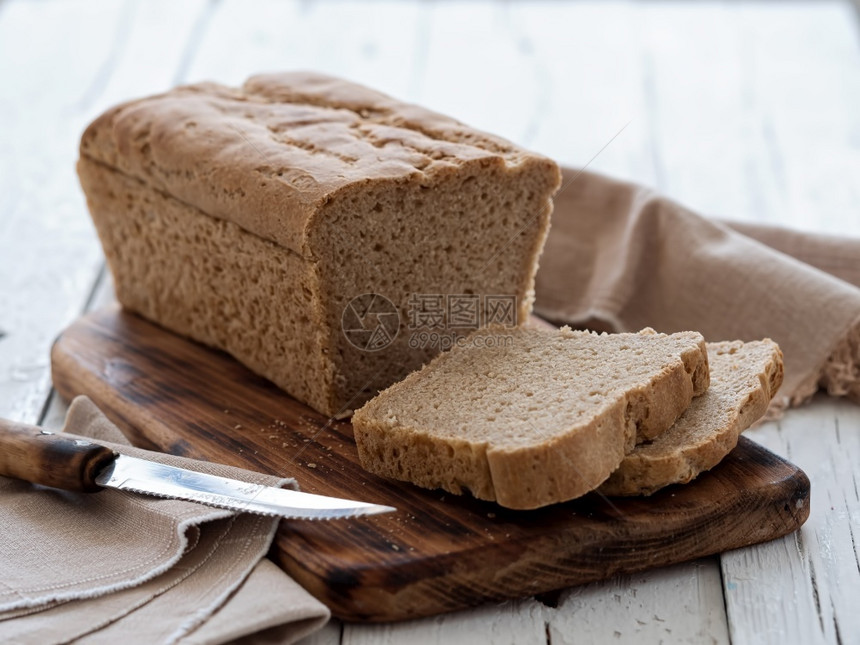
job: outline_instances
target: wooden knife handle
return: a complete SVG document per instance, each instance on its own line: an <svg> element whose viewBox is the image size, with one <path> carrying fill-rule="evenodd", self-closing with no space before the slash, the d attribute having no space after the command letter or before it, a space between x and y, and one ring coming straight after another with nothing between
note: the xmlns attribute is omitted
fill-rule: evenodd
<svg viewBox="0 0 860 645"><path fill-rule="evenodd" d="M0 475L24 480L41 485L73 491L86 492L96 492L103 489L95 483L96 475L116 457L111 449L80 439L73 439L56 435L37 426L0 419Z"/></svg>

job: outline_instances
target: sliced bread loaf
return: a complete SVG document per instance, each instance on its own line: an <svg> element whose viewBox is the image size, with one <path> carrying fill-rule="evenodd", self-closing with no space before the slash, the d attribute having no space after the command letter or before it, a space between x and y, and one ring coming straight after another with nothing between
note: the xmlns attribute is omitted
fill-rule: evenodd
<svg viewBox="0 0 860 645"><path fill-rule="evenodd" d="M620 466L599 489L604 495L648 495L670 484L686 483L717 464L736 446L740 433L762 416L782 382L783 374L782 354L777 344L767 339L762 341L707 343L711 385L707 392L696 398L673 426L650 442L639 445L623 459Z"/></svg>
<svg viewBox="0 0 860 645"><path fill-rule="evenodd" d="M535 271L549 225L551 198L561 179L555 162L447 117L350 82L312 72L255 75L237 89L204 82L112 107L89 126L81 139L78 174L123 306L171 330L223 350L315 409L333 416L352 409L430 359L439 347L411 347L408 332L410 317L426 311L412 305L414 295L432 299L462 294L475 299L468 324L492 322L492 298L510 298L514 320L524 322L531 309Z"/></svg>
<svg viewBox="0 0 860 645"><path fill-rule="evenodd" d="M467 489L477 497L517 509L528 509L575 498L595 488L608 477L639 438L653 438L670 427L695 397L709 387L707 355L702 335L690 331L666 336L649 330L636 334L596 334L563 328L559 330L520 328L475 333L458 346L379 394L352 417L361 466L373 473L459 494Z"/></svg>

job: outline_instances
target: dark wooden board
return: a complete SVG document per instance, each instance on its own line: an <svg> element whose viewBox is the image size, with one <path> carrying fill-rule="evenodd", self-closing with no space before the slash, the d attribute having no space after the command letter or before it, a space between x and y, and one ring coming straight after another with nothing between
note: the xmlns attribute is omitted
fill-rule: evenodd
<svg viewBox="0 0 860 645"><path fill-rule="evenodd" d="M396 506L399 512L370 518L329 522L283 521L271 557L342 619L354 621L392 621L445 612L491 600L527 596L628 572L680 562L776 538L799 528L809 514L809 481L801 470L746 439L717 468L688 485L672 487L646 498L608 500L597 495L535 511L510 511L489 503L381 479L365 472L359 467L350 423L328 420L253 374L226 355L174 335L132 314L110 307L79 319L59 337L52 351L53 380L58 392L67 399L83 393L92 398L135 444L176 454L297 478L303 490Z"/></svg>

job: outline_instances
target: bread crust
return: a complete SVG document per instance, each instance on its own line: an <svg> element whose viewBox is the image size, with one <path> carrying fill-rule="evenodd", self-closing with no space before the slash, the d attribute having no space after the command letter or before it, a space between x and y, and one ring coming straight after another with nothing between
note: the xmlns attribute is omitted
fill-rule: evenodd
<svg viewBox="0 0 860 645"><path fill-rule="evenodd" d="M179 87L162 94L127 102L108 110L89 125L81 140L80 155L136 178L212 216L234 222L242 228L311 259L316 253L307 243L321 209L347 188L379 181L412 182L430 186L466 165L480 167L489 164L519 169L539 165L555 176L555 190L560 182L559 168L545 157L524 150L503 139L465 125L449 117L398 100L358 84L308 71L251 76L239 89L208 82Z"/></svg>

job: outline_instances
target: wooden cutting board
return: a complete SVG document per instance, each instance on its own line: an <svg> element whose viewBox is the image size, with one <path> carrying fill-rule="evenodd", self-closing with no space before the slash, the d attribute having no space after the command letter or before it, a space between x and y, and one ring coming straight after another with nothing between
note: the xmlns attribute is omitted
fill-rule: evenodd
<svg viewBox="0 0 860 645"><path fill-rule="evenodd" d="M492 600L527 596L611 576L684 561L776 538L799 528L809 514L809 481L801 470L746 439L717 468L688 485L672 487L647 498L609 500L593 494L579 500L534 511L509 511L496 505L374 477L359 467L350 423L328 420L252 373L225 354L184 339L117 308L107 308L79 319L59 337L52 351L53 380L58 392L67 399L83 393L93 399L136 445L273 474L295 476L305 491L396 506L399 512L374 517L329 522L283 521L271 554L274 560L342 619L354 621L390 621L436 614Z"/></svg>

